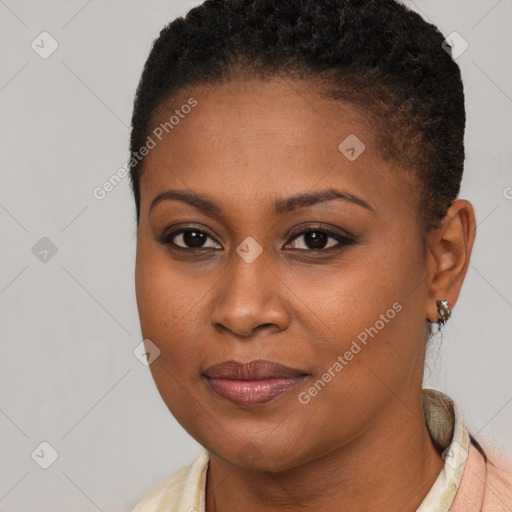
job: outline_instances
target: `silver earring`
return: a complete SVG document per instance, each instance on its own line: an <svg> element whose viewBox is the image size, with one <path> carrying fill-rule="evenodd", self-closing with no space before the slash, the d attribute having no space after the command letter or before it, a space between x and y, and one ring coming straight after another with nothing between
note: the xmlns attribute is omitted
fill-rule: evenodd
<svg viewBox="0 0 512 512"><path fill-rule="evenodd" d="M439 300L435 302L440 316L437 321L439 327L443 327L448 319L449 319L451 315L451 311L449 307L449 302L446 300Z"/></svg>

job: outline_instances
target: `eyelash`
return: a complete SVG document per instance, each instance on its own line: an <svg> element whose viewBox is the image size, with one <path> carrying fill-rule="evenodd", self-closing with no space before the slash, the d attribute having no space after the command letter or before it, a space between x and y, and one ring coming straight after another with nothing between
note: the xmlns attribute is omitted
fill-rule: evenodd
<svg viewBox="0 0 512 512"><path fill-rule="evenodd" d="M325 235L338 241L338 244L327 248L311 249L293 249L291 250L306 252L326 252L332 250L339 250L356 243L355 237L349 234L343 235L332 231L319 225L307 227L290 235L290 240L285 244L287 245L301 237L310 233L320 233ZM218 243L206 230L188 226L176 230L158 237L157 241L163 245L168 245L175 249L191 252L195 251L216 250L220 249L200 247L195 248L191 247L183 247L174 243L173 239L180 234L191 232L201 233L206 235L218 244Z"/></svg>

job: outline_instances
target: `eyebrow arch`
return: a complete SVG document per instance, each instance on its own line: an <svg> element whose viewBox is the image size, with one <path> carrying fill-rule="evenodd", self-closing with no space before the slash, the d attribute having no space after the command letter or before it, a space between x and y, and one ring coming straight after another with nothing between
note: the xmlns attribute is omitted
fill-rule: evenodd
<svg viewBox="0 0 512 512"><path fill-rule="evenodd" d="M274 211L278 214L282 214L328 201L336 199L355 204L372 212L376 212L368 203L361 198L351 193L331 188L323 191L309 192L299 194L283 199L277 200L274 204ZM222 215L222 208L213 201L202 195L191 192L173 190L169 190L158 195L152 202L149 209L149 214L158 203L167 200L177 200L188 204L204 212L218 216Z"/></svg>
<svg viewBox="0 0 512 512"><path fill-rule="evenodd" d="M355 195L345 191L340 191L332 188L326 190L300 194L284 199L279 200L274 204L274 209L277 214L281 214L320 203L336 199L342 200L359 206L373 212L376 212L368 203L361 198Z"/></svg>

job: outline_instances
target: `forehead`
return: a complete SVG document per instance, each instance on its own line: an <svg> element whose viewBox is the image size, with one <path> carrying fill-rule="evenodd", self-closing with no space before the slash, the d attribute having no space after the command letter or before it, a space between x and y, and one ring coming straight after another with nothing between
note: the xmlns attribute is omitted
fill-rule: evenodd
<svg viewBox="0 0 512 512"><path fill-rule="evenodd" d="M371 119L354 106L322 96L311 84L284 79L267 81L232 81L217 85L192 87L182 91L163 105L153 119L149 133L156 144L146 157L141 185L141 200L145 194L155 196L165 188L190 188L197 192L224 189L232 190L235 195L261 199L312 189L317 185L342 187L355 194L365 194L371 200L377 201L387 189L402 198L411 194L401 172L395 173L381 157Z"/></svg>
<svg viewBox="0 0 512 512"><path fill-rule="evenodd" d="M201 156L200 145L215 144L214 149L220 150L219 145L231 155L254 151L263 157L264 153L256 151L264 146L269 151L276 148L287 149L289 158L300 159L306 154L319 158L327 150L331 152L337 151L340 138L349 131L356 132L371 148L373 136L369 124L357 109L322 96L312 86L305 83L283 79L268 81L251 80L231 81L216 85L191 88L172 98L160 108L151 125L156 128L170 119L175 112L185 105L191 97L198 103L172 130L163 134L166 139L175 139L175 150L183 143L198 150L187 157Z"/></svg>

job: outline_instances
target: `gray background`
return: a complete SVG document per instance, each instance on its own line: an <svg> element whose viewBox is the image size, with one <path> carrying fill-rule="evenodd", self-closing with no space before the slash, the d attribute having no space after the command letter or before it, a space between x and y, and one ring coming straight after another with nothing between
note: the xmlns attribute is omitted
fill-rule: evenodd
<svg viewBox="0 0 512 512"><path fill-rule="evenodd" d="M134 293L135 212L127 178L101 201L92 196L94 188L102 185L126 161L133 94L153 39L168 21L186 12L199 1L36 1L0 0L0 144L0 224L1 228L0 313L2 344L0 363L0 511L50 511L130 510L154 484L194 458L200 448L176 423L161 400L148 370L132 353L141 340ZM512 274L509 267L512 260L512 174L511 169L512 73L510 64L512 1L428 1L407 2L447 34L457 30L470 46L457 60L462 69L467 101L467 163L461 196L472 201L477 211L478 234L471 265L461 297L442 339L435 341L426 385L445 391L458 402L470 431L502 455L512 456L512 428ZM44 60L30 45L46 30L60 47ZM56 461L46 470L35 463L51 456L50 449L38 446L45 440L59 453ZM45 38L44 49L50 49L50 40Z"/></svg>

